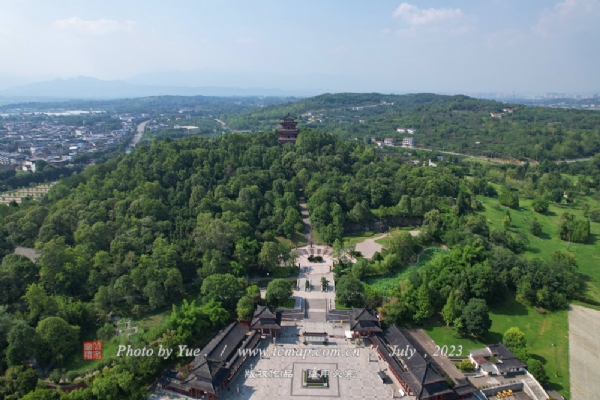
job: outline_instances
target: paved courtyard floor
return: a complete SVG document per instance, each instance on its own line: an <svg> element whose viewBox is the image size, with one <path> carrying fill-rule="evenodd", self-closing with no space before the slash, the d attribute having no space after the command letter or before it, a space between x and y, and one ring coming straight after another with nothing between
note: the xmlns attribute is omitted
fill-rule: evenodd
<svg viewBox="0 0 600 400"><path fill-rule="evenodd" d="M305 400L323 398L356 399L392 399L394 391L399 399L398 384L388 378L384 385L376 373L382 371L391 377L387 364L376 355L371 355L371 349L367 347L359 347L358 357L354 351L357 347L344 341L336 341L327 346L295 344L288 343L275 345L269 343L263 347L272 355L263 357L257 356L247 361L229 386L230 390L225 392L222 398L228 400L261 400L288 399ZM328 371L331 385L327 388L305 388L302 383L302 370L314 370ZM273 354L275 348L285 351L326 350L339 349L341 354L335 356L317 357L316 355L279 357Z"/></svg>

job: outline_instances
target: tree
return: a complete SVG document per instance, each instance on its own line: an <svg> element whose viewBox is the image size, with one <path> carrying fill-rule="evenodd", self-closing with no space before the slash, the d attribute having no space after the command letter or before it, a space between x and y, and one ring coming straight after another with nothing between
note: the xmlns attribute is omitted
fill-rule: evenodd
<svg viewBox="0 0 600 400"><path fill-rule="evenodd" d="M535 212L538 213L542 214L548 211L549 207L549 203L546 199L536 198L532 203L532 207Z"/></svg>
<svg viewBox="0 0 600 400"><path fill-rule="evenodd" d="M441 312L444 320L448 327L454 320L460 316L460 310L456 307L456 303L453 289L449 295L447 300Z"/></svg>
<svg viewBox="0 0 600 400"><path fill-rule="evenodd" d="M197 220L197 227L194 232L195 240L200 251L204 252L208 250L218 250L227 255L229 255L238 238L238 236L231 225L219 219L212 218L210 214L199 214Z"/></svg>
<svg viewBox="0 0 600 400"><path fill-rule="evenodd" d="M420 236L425 240L433 240L438 239L442 233L442 221L441 214L439 210L432 210L424 214L423 224Z"/></svg>
<svg viewBox="0 0 600 400"><path fill-rule="evenodd" d="M230 274L214 274L204 279L201 288L201 293L205 301L215 300L221 302L226 309L233 310L240 297L242 297L244 288L244 282Z"/></svg>
<svg viewBox="0 0 600 400"><path fill-rule="evenodd" d="M17 301L25 292L27 286L37 281L37 277L38 269L36 265L27 258L23 256L15 254L9 254L4 257L0 266L0 304L11 304Z"/></svg>
<svg viewBox="0 0 600 400"><path fill-rule="evenodd" d="M253 299L247 296L243 296L245 297L241 297L237 304L237 312L238 320L243 321L248 321L252 318L254 311L255 305Z"/></svg>
<svg viewBox="0 0 600 400"><path fill-rule="evenodd" d="M502 225L505 230L509 228L511 224L511 221L510 216L505 216L502 221Z"/></svg>
<svg viewBox="0 0 600 400"><path fill-rule="evenodd" d="M70 325L60 317L49 317L40 321L36 327L36 331L39 336L39 344L36 350L36 354L39 359L46 361L51 361L59 365L70 355L79 349L79 327Z"/></svg>
<svg viewBox="0 0 600 400"><path fill-rule="evenodd" d="M414 249L415 245L414 240L412 236L409 232L400 230L395 230L388 235L387 243L385 248L387 253L395 254L399 256L402 264L406 264L414 254Z"/></svg>
<svg viewBox="0 0 600 400"><path fill-rule="evenodd" d="M9 365L21 365L28 361L29 357L34 354L37 343L39 338L36 330L28 325L25 321L20 320L19 319L8 333L7 341L8 345L6 352L7 360Z"/></svg>
<svg viewBox="0 0 600 400"><path fill-rule="evenodd" d="M542 233L542 226L536 218L534 218L531 223L529 230L532 235L539 237Z"/></svg>
<svg viewBox="0 0 600 400"><path fill-rule="evenodd" d="M561 216L559 220L558 235L560 239L570 242L583 243L587 242L590 234L590 221L587 219L578 219L571 213L565 212Z"/></svg>
<svg viewBox="0 0 600 400"><path fill-rule="evenodd" d="M55 298L48 296L42 285L33 283L28 288L24 298L28 306L29 311L28 320L35 323L39 317L57 312L57 306Z"/></svg>
<svg viewBox="0 0 600 400"><path fill-rule="evenodd" d="M538 360L531 358L527 361L528 371L533 375L536 380L542 384L546 383L548 381L548 377L542 363Z"/></svg>
<svg viewBox="0 0 600 400"><path fill-rule="evenodd" d="M146 286L143 291L145 296L148 300L149 305L153 308L157 308L162 306L166 304L165 299L165 291L163 286L161 283L154 281L150 281Z"/></svg>
<svg viewBox="0 0 600 400"><path fill-rule="evenodd" d="M517 348L526 347L527 342L526 341L524 333L517 327L511 327L504 333L503 337L502 342L509 350Z"/></svg>
<svg viewBox="0 0 600 400"><path fill-rule="evenodd" d="M204 313L202 308L196 305L195 300L190 303L189 304L185 298L180 308L178 308L174 305L171 313L166 320L167 331L173 333L172 337L173 343L187 344L209 327L210 323L208 316Z"/></svg>
<svg viewBox="0 0 600 400"><path fill-rule="evenodd" d="M20 395L23 396L36 388L38 381L38 376L35 370L31 368L26 368L24 371L20 372L17 378L17 388Z"/></svg>
<svg viewBox="0 0 600 400"><path fill-rule="evenodd" d="M114 338L116 333L116 329L115 325L111 322L106 322L102 327L98 329L97 333L97 337L101 340L105 341L109 341L113 338Z"/></svg>
<svg viewBox="0 0 600 400"><path fill-rule="evenodd" d="M504 333L502 343L518 358L525 363L531 357L526 347L527 342L526 341L524 333L517 327L510 328Z"/></svg>
<svg viewBox="0 0 600 400"><path fill-rule="evenodd" d="M222 306L221 302L212 299L200 307L201 312L207 316L211 323L214 328L220 327L224 325L229 318L229 312L224 308Z"/></svg>
<svg viewBox="0 0 600 400"><path fill-rule="evenodd" d="M266 300L269 305L275 308L284 303L288 299L292 296L293 292L292 288L289 282L283 279L275 279L267 284L266 296Z"/></svg>
<svg viewBox="0 0 600 400"><path fill-rule="evenodd" d="M473 372L474 370L474 364L468 359L464 359L459 363L458 364L458 368L463 372Z"/></svg>
<svg viewBox="0 0 600 400"><path fill-rule="evenodd" d="M503 188L500 195L499 194L498 200L501 204L510 208L517 208L519 205L519 199L517 194L513 192L506 188Z"/></svg>
<svg viewBox="0 0 600 400"><path fill-rule="evenodd" d="M400 202L398 204L398 211L400 215L406 217L410 217L412 214L411 200L409 196L404 194L401 198Z"/></svg>
<svg viewBox="0 0 600 400"><path fill-rule="evenodd" d="M600 222L600 209L594 209L589 211L589 217L591 221L596 222Z"/></svg>
<svg viewBox="0 0 600 400"><path fill-rule="evenodd" d="M246 295L252 299L254 303L258 303L261 299L261 293L260 288L256 285L250 285L246 290Z"/></svg>
<svg viewBox="0 0 600 400"><path fill-rule="evenodd" d="M489 317L489 310L486 303L483 299L472 298L464 308L461 316L464 326L465 332L470 335L480 337L487 333L492 323Z"/></svg>
<svg viewBox="0 0 600 400"><path fill-rule="evenodd" d="M358 278L351 274L344 274L338 281L336 287L336 300L346 306L362 306L364 303L364 289L362 284Z"/></svg>
<svg viewBox="0 0 600 400"><path fill-rule="evenodd" d="M435 309L433 305L432 298L432 294L430 289L426 278L418 289L417 296L417 311L414 318L417 322L430 317L435 313Z"/></svg>
<svg viewBox="0 0 600 400"><path fill-rule="evenodd" d="M263 270L267 271L271 271L279 265L279 259L280 253L277 244L270 242L264 242L258 257L259 264Z"/></svg>

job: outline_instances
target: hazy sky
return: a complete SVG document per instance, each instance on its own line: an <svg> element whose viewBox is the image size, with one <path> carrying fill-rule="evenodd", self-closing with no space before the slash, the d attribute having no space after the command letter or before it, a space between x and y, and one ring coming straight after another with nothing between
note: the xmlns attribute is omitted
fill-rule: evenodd
<svg viewBox="0 0 600 400"><path fill-rule="evenodd" d="M125 79L136 83L280 88L284 89L319 88L332 91L433 92L469 91L572 92L600 90L600 0L557 0L369 1L332 0L272 1L156 1L112 0L94 1L0 0L0 74L36 80L60 77L89 76L104 79Z"/></svg>

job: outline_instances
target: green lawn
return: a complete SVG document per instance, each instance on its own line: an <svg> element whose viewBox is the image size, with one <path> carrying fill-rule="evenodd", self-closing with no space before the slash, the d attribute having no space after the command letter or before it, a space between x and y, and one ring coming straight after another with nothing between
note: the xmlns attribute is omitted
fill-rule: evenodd
<svg viewBox="0 0 600 400"><path fill-rule="evenodd" d="M351 307L347 307L340 303L336 300L335 303L335 309L342 310L350 310L353 308Z"/></svg>
<svg viewBox="0 0 600 400"><path fill-rule="evenodd" d="M292 298L288 298L283 304L279 305L279 308L293 309L295 305L295 300Z"/></svg>
<svg viewBox="0 0 600 400"><path fill-rule="evenodd" d="M531 208L532 200L521 199L519 210L510 210L512 222L511 231L521 230L527 233L530 240L530 249L524 253L527 258L537 257L544 259L549 259L553 251L560 250L566 251L568 246L568 251L574 254L579 268L579 272L585 276L585 293L592 298L600 302L600 268L597 267L600 262L600 223L591 222L591 237L587 244L571 243L570 245L566 242L559 239L556 233L560 215L564 212L573 213L578 218L584 218L581 208L565 204L551 204L549 211L545 214L537 214ZM484 204L486 217L490 221L489 226L498 229L502 228L501 222L506 212L507 208L499 204L497 198L477 197ZM534 217L542 224L542 237L536 237L530 234L528 230L530 224ZM591 202L598 206L590 197L586 199Z"/></svg>
<svg viewBox="0 0 600 400"><path fill-rule="evenodd" d="M455 337L451 328L446 326L440 318L430 322L423 327L429 335L439 346L448 345L463 346L463 355L467 355L469 350L481 348L486 344L501 342L503 333L511 327L519 327L526 337L529 350L533 357L542 362L550 379L553 388L563 395L568 397L570 388L569 378L568 333L568 324L567 311L561 311L542 315L530 308L519 303L514 299L514 295L510 294L508 299L502 305L491 307L490 317L492 321L491 329L481 342L472 339Z"/></svg>
<svg viewBox="0 0 600 400"><path fill-rule="evenodd" d="M284 243L290 245L294 245L299 247L304 246L306 245L306 241L305 236L301 233L295 231L291 239L286 238L282 236L277 236L275 239L281 243Z"/></svg>
<svg viewBox="0 0 600 400"><path fill-rule="evenodd" d="M373 238L375 236L375 232L369 231L365 232L362 232L354 233L343 235L344 244L347 245L355 245L359 243L363 242L367 239Z"/></svg>

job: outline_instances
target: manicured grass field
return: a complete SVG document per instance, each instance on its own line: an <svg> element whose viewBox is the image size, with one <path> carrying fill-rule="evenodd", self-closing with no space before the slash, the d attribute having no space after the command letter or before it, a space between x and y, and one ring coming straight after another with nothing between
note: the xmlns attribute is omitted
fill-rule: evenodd
<svg viewBox="0 0 600 400"><path fill-rule="evenodd" d="M551 204L549 210L546 214L539 214L534 212L531 207L532 200L521 199L519 210L510 210L512 221L510 231L520 230L527 233L530 240L530 249L523 254L528 258L536 257L548 260L551 256L552 252L557 250L568 251L574 254L581 274L585 276L585 294L600 302L600 261L600 223L591 222L591 236L588 242L584 244L576 243L569 244L559 239L557 235L557 228L560 215L565 212L570 212L578 218L584 218L581 208L565 204ZM497 198L478 197L485 206L485 213L491 227L502 229L502 221L508 208L499 204ZM529 226L535 216L542 226L542 234L539 238L529 234ZM592 208L599 207L597 203L592 202ZM590 197L587 201L593 201Z"/></svg>
<svg viewBox="0 0 600 400"><path fill-rule="evenodd" d="M463 346L463 356L468 354L469 350L481 348L486 344L491 344L500 342L505 331L512 327L519 327L524 333L527 340L528 349L534 358L542 362L550 379L551 386L564 396L568 396L570 388L569 375L568 336L568 320L567 311L549 312L543 315L517 302L513 294L509 294L509 299L500 305L491 307L490 317L492 321L492 327L486 336L480 341L467 338L456 338L451 327L446 327L441 318L437 318L422 327L439 346L448 345Z"/></svg>

